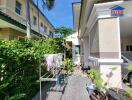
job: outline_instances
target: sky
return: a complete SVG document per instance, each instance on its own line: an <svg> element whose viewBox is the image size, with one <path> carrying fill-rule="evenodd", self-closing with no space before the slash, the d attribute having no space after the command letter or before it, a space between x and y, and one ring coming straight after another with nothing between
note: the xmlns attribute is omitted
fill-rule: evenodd
<svg viewBox="0 0 132 100"><path fill-rule="evenodd" d="M55 4L52 10L48 11L45 7L45 9L42 9L42 5L41 4L43 3L39 2L39 8L40 6L42 13L43 11L45 15L52 24L56 27L65 26L65 27L69 27L73 28L73 23L72 8L72 3L75 2L80 2L80 0L55 0Z"/></svg>

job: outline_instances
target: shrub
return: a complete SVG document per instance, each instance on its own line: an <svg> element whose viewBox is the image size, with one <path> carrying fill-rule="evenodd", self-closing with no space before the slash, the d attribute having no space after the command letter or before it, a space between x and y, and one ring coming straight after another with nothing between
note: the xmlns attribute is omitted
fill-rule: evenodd
<svg viewBox="0 0 132 100"><path fill-rule="evenodd" d="M101 73L93 68L92 66L90 69L90 70L87 71L88 76L92 79L93 83L95 83L96 86L102 91L104 91L106 87L104 83L103 84L103 79L101 77Z"/></svg>
<svg viewBox="0 0 132 100"><path fill-rule="evenodd" d="M39 66L44 54L49 53L59 53L63 52L63 47L61 44L63 40L61 39L56 38L54 39L49 38L45 39L41 38L43 39L34 40L34 39L16 40L0 40L0 87L3 86L4 83L6 85L1 89L0 90L0 100L4 100L4 99L8 100L9 98L14 99L12 98L17 97L18 99L22 98L22 100L30 100L34 94L35 93L38 91L39 83L37 83L37 81L39 78ZM43 69L42 74L46 73L45 67L43 65ZM12 80L10 81L6 81L9 80L11 76L12 77L13 76ZM17 100L16 98L15 100ZM19 97L21 98L18 98Z"/></svg>
<svg viewBox="0 0 132 100"><path fill-rule="evenodd" d="M72 70L72 60L68 58L64 59L64 61L62 63L63 67L66 67L64 69L68 72L66 73L72 72L73 68Z"/></svg>

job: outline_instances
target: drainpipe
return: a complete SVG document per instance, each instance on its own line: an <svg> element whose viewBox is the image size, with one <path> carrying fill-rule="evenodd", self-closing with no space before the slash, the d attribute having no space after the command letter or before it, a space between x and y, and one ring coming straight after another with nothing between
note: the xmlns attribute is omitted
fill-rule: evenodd
<svg viewBox="0 0 132 100"><path fill-rule="evenodd" d="M27 38L29 38L31 37L31 29L30 16L30 0L26 0L26 24L27 30L26 28Z"/></svg>
<svg viewBox="0 0 132 100"><path fill-rule="evenodd" d="M37 4L38 16L38 33L40 34L39 22L39 15L40 17L39 12L39 4L38 6L39 2L38 1L40 0L37 0Z"/></svg>

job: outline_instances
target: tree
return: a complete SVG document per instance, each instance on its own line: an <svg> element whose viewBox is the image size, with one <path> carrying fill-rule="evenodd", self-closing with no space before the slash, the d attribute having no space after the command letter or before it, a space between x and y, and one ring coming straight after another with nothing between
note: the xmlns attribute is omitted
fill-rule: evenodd
<svg viewBox="0 0 132 100"><path fill-rule="evenodd" d="M26 19L27 33L27 37L30 38L31 36L31 29L30 16L30 1L33 2L32 0L26 0ZM42 0L44 6L49 10L51 10L53 8L54 4L54 1L56 0ZM37 7L38 5L38 0L37 1ZM39 18L38 17L38 19L39 19Z"/></svg>
<svg viewBox="0 0 132 100"><path fill-rule="evenodd" d="M72 28L61 26L63 27L59 27L55 29L55 34L59 34L59 33L63 36L61 37L65 37L73 33L74 31L73 32Z"/></svg>

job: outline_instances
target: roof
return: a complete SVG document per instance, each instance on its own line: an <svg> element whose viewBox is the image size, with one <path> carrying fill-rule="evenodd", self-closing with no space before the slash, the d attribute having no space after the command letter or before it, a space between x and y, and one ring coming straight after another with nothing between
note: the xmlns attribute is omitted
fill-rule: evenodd
<svg viewBox="0 0 132 100"><path fill-rule="evenodd" d="M78 35L79 33L79 32L81 21L82 9L82 5L83 7L84 0L81 0L81 6L79 19L79 23L78 30Z"/></svg>
<svg viewBox="0 0 132 100"><path fill-rule="evenodd" d="M75 19L75 14L74 5L81 5L81 2L76 2L72 3L72 10L73 22L73 27L75 31L75 21L74 23ZM80 14L79 17L80 19ZM79 27L79 22L78 25ZM80 12L79 11L79 13L80 13Z"/></svg>
<svg viewBox="0 0 132 100"><path fill-rule="evenodd" d="M109 9L116 10L124 10L125 8L118 5L114 6L111 8Z"/></svg>

